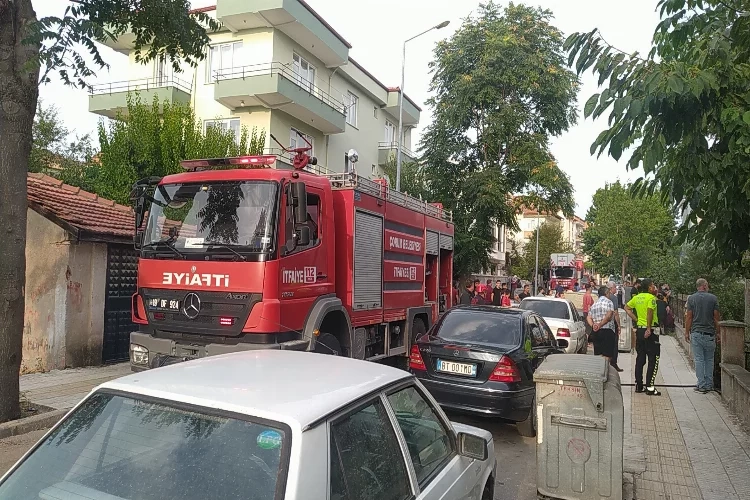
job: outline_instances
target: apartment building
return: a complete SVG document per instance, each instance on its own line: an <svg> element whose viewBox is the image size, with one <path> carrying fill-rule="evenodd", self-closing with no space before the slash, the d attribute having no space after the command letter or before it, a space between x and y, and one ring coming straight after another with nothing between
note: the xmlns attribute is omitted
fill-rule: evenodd
<svg viewBox="0 0 750 500"><path fill-rule="evenodd" d="M537 226L546 223L560 224L564 240L570 244L577 256L583 256L583 232L586 227L586 222L578 216L566 217L561 213L539 213L534 209L524 209L516 216L520 230L515 232L504 226L495 226L493 230L494 242L489 254L490 268L481 270L474 275L482 279L490 279L496 277L507 276L507 254L511 249L511 242L515 241L520 249L527 244L534 244Z"/></svg>
<svg viewBox="0 0 750 500"><path fill-rule="evenodd" d="M89 111L110 118L126 110L127 92L138 91L144 101L150 102L155 96L172 103L190 104L205 127L216 126L234 131L238 136L242 127L264 129L267 134L266 148L269 153L280 153L278 146L271 138L272 133L284 146L299 147L309 140L319 164L329 171L340 172L345 169L345 153L351 149L358 151L357 173L367 177L381 177L383 165L396 154L400 89L386 86L348 55L352 46L303 0L265 0L261 2L249 2L245 0L217 0L216 6L199 9L223 23L222 30L211 34L206 58L194 68L184 64L176 73L167 61L157 60L145 65L136 63L131 33L105 44L127 56L130 81L96 84L90 94ZM403 109L402 159L413 160L415 156L411 151L411 133L419 122L421 109L405 95ZM291 158L282 155L276 167L290 168Z"/></svg>

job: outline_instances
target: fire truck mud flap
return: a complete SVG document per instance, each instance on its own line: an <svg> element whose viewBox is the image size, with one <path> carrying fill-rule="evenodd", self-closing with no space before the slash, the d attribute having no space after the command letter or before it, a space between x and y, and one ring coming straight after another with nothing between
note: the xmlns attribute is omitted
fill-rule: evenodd
<svg viewBox="0 0 750 500"><path fill-rule="evenodd" d="M316 334L316 330L320 333L328 333L334 335L339 341L346 357L353 355L352 348L355 344L353 334L350 318L340 299L333 294L319 297L314 303L309 312L303 328L302 335L304 341L309 341L309 351L315 350Z"/></svg>

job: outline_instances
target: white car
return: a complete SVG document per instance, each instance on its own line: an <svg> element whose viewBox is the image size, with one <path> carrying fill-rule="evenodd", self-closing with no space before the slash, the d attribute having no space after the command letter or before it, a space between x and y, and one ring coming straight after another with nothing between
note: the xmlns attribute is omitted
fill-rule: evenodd
<svg viewBox="0 0 750 500"><path fill-rule="evenodd" d="M522 309L531 310L543 317L557 339L558 346L567 353L587 353L588 347L588 342L584 320L572 303L564 298L542 297L527 297L518 305Z"/></svg>
<svg viewBox="0 0 750 500"><path fill-rule="evenodd" d="M492 435L485 430L450 422L433 398L410 373L374 363L305 352L258 350L205 358L123 377L98 386L27 453L0 481L0 500L44 499L85 500L173 500L244 499L252 500L311 499L492 499L496 464Z"/></svg>

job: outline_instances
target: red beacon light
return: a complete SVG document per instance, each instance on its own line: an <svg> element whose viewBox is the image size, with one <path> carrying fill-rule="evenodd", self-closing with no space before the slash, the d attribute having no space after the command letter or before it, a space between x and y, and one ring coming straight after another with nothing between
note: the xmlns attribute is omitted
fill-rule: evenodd
<svg viewBox="0 0 750 500"><path fill-rule="evenodd" d="M187 160L181 161L180 164L185 170L195 171L213 167L242 166L253 168L264 168L274 164L276 160L276 155L258 155L256 156L247 156L209 159Z"/></svg>

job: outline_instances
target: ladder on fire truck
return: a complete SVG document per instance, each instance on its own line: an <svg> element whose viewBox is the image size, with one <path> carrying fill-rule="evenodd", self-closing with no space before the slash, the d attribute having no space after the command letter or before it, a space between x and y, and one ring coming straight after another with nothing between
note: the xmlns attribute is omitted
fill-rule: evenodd
<svg viewBox="0 0 750 500"><path fill-rule="evenodd" d="M444 209L441 204L426 202L389 188L386 178L371 180L358 175L354 172L345 172L341 173L328 171L325 167L317 164L317 159L308 155L312 148L312 144L303 136L307 146L293 147L286 147L271 133L270 138L275 142L285 154L293 155L291 159L294 169L303 170L328 178L333 189L355 189L411 210L452 223L452 212Z"/></svg>
<svg viewBox="0 0 750 500"><path fill-rule="evenodd" d="M333 189L355 189L390 202L408 209L416 211L429 216L450 222L452 222L452 212L444 209L440 205L430 203L420 200L401 192L395 190L388 187L386 179L379 179L373 180L360 176L355 173L337 173L325 172L319 169L318 175L328 178Z"/></svg>

